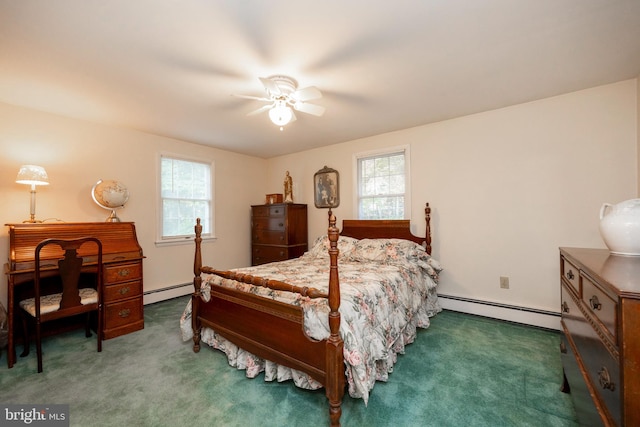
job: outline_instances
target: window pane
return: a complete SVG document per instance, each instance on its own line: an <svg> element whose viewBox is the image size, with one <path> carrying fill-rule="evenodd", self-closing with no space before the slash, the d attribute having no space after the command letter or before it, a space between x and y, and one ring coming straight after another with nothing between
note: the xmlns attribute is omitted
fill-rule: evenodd
<svg viewBox="0 0 640 427"><path fill-rule="evenodd" d="M212 223L211 164L196 162L166 157L161 157L161 187L162 209L161 233L163 238L167 237L188 236L193 235L196 218L201 218L201 223L203 227L203 234L211 234Z"/></svg>
<svg viewBox="0 0 640 427"><path fill-rule="evenodd" d="M406 187L405 170L405 151L385 154L377 156L358 159L359 219L404 219L404 207Z"/></svg>

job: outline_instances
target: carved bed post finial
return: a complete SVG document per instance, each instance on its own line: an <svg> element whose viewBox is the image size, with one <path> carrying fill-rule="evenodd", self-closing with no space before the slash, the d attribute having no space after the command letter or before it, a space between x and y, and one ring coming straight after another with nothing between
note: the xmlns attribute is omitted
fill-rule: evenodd
<svg viewBox="0 0 640 427"><path fill-rule="evenodd" d="M198 315L201 298L201 281L202 283L201 272L202 262L201 247L202 237L201 239L202 227L200 218L197 218L196 224L194 228L195 234L195 250L193 271L194 273L194 292L192 295L192 320L193 340L194 344L193 349L196 354L200 349L200 341L201 325Z"/></svg>
<svg viewBox="0 0 640 427"><path fill-rule="evenodd" d="M339 231L336 225L336 218L329 209L329 220L328 237L330 244L329 252L330 260L329 299L328 299L330 311L329 318L330 335L327 342L326 380L328 384L325 384L326 394L329 401L331 426L340 426L341 406L344 390L344 381L345 381L343 348L344 344L339 331L341 318L339 310L340 304L340 291L337 258L339 253L337 246Z"/></svg>
<svg viewBox="0 0 640 427"><path fill-rule="evenodd" d="M425 208L425 212L426 230L425 234L426 252L431 255L432 251L431 242L432 242L430 222L431 218L431 209L429 204L427 201Z"/></svg>

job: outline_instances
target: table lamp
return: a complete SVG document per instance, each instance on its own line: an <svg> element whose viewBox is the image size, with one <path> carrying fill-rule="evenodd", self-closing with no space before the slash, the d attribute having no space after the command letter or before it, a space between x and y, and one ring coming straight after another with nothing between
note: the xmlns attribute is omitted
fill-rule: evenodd
<svg viewBox="0 0 640 427"><path fill-rule="evenodd" d="M36 185L48 185L49 183L47 173L43 167L34 165L22 165L19 171L16 179L16 183L23 184L29 184L31 188L30 192L31 196L30 201L30 219L22 222L26 223L36 223L41 221L35 220L36 192Z"/></svg>

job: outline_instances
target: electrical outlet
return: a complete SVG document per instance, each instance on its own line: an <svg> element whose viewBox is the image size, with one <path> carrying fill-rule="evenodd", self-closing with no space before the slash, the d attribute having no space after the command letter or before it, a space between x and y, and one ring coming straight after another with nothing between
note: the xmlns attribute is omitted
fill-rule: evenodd
<svg viewBox="0 0 640 427"><path fill-rule="evenodd" d="M509 277L503 276L501 276L500 279L500 288L505 289L509 289Z"/></svg>

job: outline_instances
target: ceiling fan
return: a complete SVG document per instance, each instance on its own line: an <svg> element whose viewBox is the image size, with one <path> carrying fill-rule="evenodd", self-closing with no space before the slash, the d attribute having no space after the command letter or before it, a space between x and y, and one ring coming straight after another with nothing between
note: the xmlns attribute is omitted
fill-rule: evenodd
<svg viewBox="0 0 640 427"><path fill-rule="evenodd" d="M318 116L322 116L325 111L325 107L308 103L307 101L318 99L322 97L322 93L314 86L298 89L296 80L290 77L281 75L276 75L264 78L259 78L265 88L267 95L266 97L260 97L245 95L234 95L243 98L266 102L270 103L247 114L249 117L269 110L269 116L272 122L280 127L280 131L287 124L296 119L293 109L294 110Z"/></svg>

